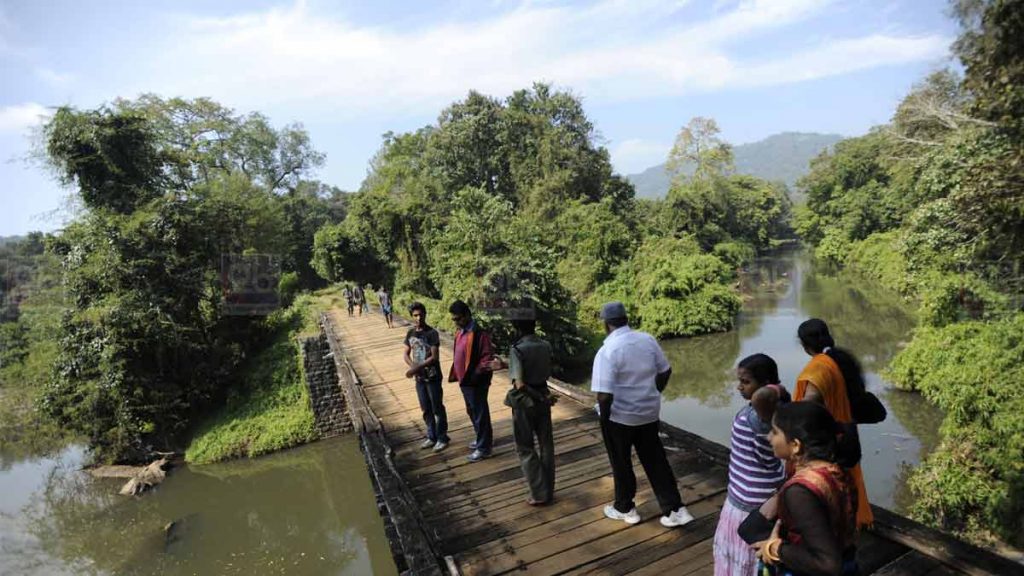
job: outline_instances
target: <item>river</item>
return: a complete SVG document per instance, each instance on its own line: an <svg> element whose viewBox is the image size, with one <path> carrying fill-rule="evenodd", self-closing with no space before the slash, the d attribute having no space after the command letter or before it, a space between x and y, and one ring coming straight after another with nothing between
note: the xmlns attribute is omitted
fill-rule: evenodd
<svg viewBox="0 0 1024 576"><path fill-rule="evenodd" d="M917 394L896 390L879 375L910 336L915 323L911 308L895 295L859 277L820 271L804 251L790 251L758 260L741 275L741 288L746 298L734 330L726 333L661 342L675 371L664 395L662 420L728 446L732 417L745 404L736 389L735 366L742 357L762 351L777 361L783 384L793 392L797 375L810 358L801 347L796 335L799 324L812 316L826 320L838 345L854 352L864 366L867 388L881 399L890 414L882 424L860 426L863 455L862 466L870 501L902 513L913 501L906 484L910 470L935 448L943 413Z"/></svg>
<svg viewBox="0 0 1024 576"><path fill-rule="evenodd" d="M0 452L0 574L129 574L133 575L254 574L396 574L357 437L350 436L328 440L252 460L176 469L156 491L136 499L116 495L122 480L96 479L79 470L85 454L80 447L71 446L55 457L14 459Z"/></svg>

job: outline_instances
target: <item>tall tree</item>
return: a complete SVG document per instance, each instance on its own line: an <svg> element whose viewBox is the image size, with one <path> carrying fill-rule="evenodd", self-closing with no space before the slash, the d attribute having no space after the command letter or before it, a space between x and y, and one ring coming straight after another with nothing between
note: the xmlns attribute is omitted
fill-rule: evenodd
<svg viewBox="0 0 1024 576"><path fill-rule="evenodd" d="M101 459L130 459L142 456L150 446L173 449L198 411L222 394L248 342L260 331L257 319L223 316L220 266L223 254L250 252L280 254L288 252L289 215L301 225L307 215L272 192L317 162L317 154L303 152L303 133L280 139L255 115L239 121L213 102L164 101L151 97L85 111L62 107L44 127L49 162L65 181L76 184L87 211L51 243L60 258L71 307L56 335L62 345L43 399L43 409L68 429L87 435Z"/></svg>
<svg viewBox="0 0 1024 576"><path fill-rule="evenodd" d="M720 130L714 118L694 117L680 131L669 154L666 167L672 179L682 184L689 180L698 181L708 181L718 177L728 175L734 169L732 147L719 137ZM687 175L692 169L692 176Z"/></svg>
<svg viewBox="0 0 1024 576"><path fill-rule="evenodd" d="M307 133L300 124L291 124L275 130L264 115L258 113L240 114L208 98L185 99L179 98L164 99L148 93L135 100L118 99L113 105L116 109L145 117L156 136L155 143L166 157L167 171L175 187L181 188L236 172L276 193L295 186L302 178L323 164L324 155L313 148Z"/></svg>
<svg viewBox="0 0 1024 576"><path fill-rule="evenodd" d="M973 109L980 117L1000 125L1002 129L1013 133L1017 140L1024 135L1024 44L1020 41L1024 36L1024 0L954 0L953 10L961 25L961 33L953 47L965 70L964 85L974 98Z"/></svg>

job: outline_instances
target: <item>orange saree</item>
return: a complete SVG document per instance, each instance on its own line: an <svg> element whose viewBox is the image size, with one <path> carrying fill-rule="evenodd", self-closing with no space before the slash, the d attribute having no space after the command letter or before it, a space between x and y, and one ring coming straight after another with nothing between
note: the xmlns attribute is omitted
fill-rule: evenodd
<svg viewBox="0 0 1024 576"><path fill-rule="evenodd" d="M854 421L843 376L837 364L825 353L815 355L798 376L793 401L801 401L806 396L808 384L813 385L821 395L824 405L838 422L849 423ZM870 527L873 523L873 515L867 496L860 464L849 470L857 491L857 508L856 519L858 528Z"/></svg>

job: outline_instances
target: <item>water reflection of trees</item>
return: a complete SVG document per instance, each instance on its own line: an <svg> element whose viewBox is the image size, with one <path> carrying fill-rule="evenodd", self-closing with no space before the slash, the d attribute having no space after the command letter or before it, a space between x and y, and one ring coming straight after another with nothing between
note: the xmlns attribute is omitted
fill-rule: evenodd
<svg viewBox="0 0 1024 576"><path fill-rule="evenodd" d="M904 342L915 325L915 319L906 303L897 295L864 279L851 274L830 275L809 269L804 276L800 299L800 308L807 316L822 318L827 322L838 344L851 350L858 356L868 371L879 372L885 368L898 351L900 342Z"/></svg>
<svg viewBox="0 0 1024 576"><path fill-rule="evenodd" d="M735 364L739 358L742 341L757 334L765 317L773 313L781 301L792 294L792 274L795 266L794 253L757 259L738 275L738 284L744 299L744 308L737 321L737 329L726 333L712 334L693 338L663 341L662 346L674 370L672 379L663 395L667 401L683 397L696 399L707 407L722 408L729 406L735 391Z"/></svg>
<svg viewBox="0 0 1024 576"><path fill-rule="evenodd" d="M745 330L756 334L760 318L775 312L783 299L790 295L793 287L792 278L796 256L792 252L779 255L760 258L742 270L738 276L738 286L744 300L743 308L751 323L739 325L741 330Z"/></svg>
<svg viewBox="0 0 1024 576"><path fill-rule="evenodd" d="M186 469L174 473L155 493L131 499L116 495L117 482L98 481L83 474L67 470L55 472L27 514L31 530L50 553L82 568L83 573L150 574L240 574L261 573L318 574L341 571L382 573L393 572L375 502L358 448L351 438L344 441L353 445L339 451L340 442L323 443L249 462L205 467L198 472ZM361 559L365 565L353 565Z"/></svg>
<svg viewBox="0 0 1024 576"><path fill-rule="evenodd" d="M880 395L892 415L896 417L904 428L921 443L919 458L923 460L934 451L938 444L940 439L939 429L945 415L941 409L925 400L920 394L893 389L887 389Z"/></svg>
<svg viewBox="0 0 1024 576"><path fill-rule="evenodd" d="M905 515L909 513L915 501L915 497L909 485L909 481L912 476L916 466L904 462L899 465L899 469L895 477L892 497L893 503L893 510L898 513Z"/></svg>
<svg viewBox="0 0 1024 576"><path fill-rule="evenodd" d="M736 330L725 333L707 335L696 338L665 341L662 346L670 363L673 367L673 375L663 395L666 400L671 400L681 397L695 398L705 405L718 408L728 406L734 390L730 384L734 378L733 370L735 361L740 351L740 334Z"/></svg>

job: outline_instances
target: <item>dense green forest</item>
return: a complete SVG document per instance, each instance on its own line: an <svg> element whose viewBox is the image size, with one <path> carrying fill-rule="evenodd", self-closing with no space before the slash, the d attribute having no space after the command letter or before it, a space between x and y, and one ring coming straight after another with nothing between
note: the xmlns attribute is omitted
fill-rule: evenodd
<svg viewBox="0 0 1024 576"><path fill-rule="evenodd" d="M73 188L80 211L64 230L0 243L4 299L0 332L0 442L44 450L69 437L85 438L98 461L136 461L154 450L185 449L195 462L259 453L306 441L313 433L294 337L312 330L314 311L337 301L326 286L345 282L391 286L398 307L424 300L437 326L448 327L447 304L460 298L483 310L492 302L530 303L563 368L586 363L603 334L595 316L600 303L614 298L625 301L635 325L661 338L729 331L741 306L736 272L756 255L800 236L821 259L892 288L918 304L920 328L889 368L892 382L919 391L946 412L941 446L913 476L917 518L981 542L1024 543L1018 521L1024 511L1024 318L1020 302L1024 237L1024 72L1022 2L963 0L953 6L964 28L955 48L963 69L934 72L905 97L889 124L840 143L814 160L799 187L807 203L793 209L785 185L737 173L734 153L711 118L694 118L680 131L666 164L671 183L665 199L637 198L632 185L615 172L578 95L540 83L498 99L472 91L440 112L436 122L410 133L386 134L360 190L348 193L310 178L324 159L299 124L275 128L259 113L242 114L205 98L190 100L146 95L87 110L61 107L43 128L41 150L54 174ZM269 254L279 258L281 308L268 317L231 315L225 308L220 265L226 254ZM503 347L510 335L498 312L480 314Z"/></svg>
<svg viewBox="0 0 1024 576"><path fill-rule="evenodd" d="M607 150L594 144L594 129L576 96L539 84L500 100L474 93L441 112L437 123L409 134L388 134L360 191L351 198L346 220L317 232L313 265L323 277L394 285L398 304L425 300L435 312L445 312L447 303L457 298L484 303L492 297L530 300L536 307L540 326L555 344L563 363L586 357L597 327L594 313L599 302L615 296L625 301L635 321L658 336L692 335L729 329L740 302L733 283L736 266L788 234L789 205L784 188L749 176L733 176L731 147L719 140L714 122L696 118L681 131L673 158L702 167L695 174L678 173L668 199L636 201L631 185L612 172ZM446 314L434 314L443 325ZM504 328L495 324L501 338Z"/></svg>
<svg viewBox="0 0 1024 576"><path fill-rule="evenodd" d="M247 354L259 349L272 331L271 323L257 317L224 315L219 267L222 254L254 252L278 255L282 262L282 286L289 291L315 288L325 283L310 268L312 236L321 225L344 217L345 193L303 177L323 161L300 125L275 129L259 114L240 115L207 99L165 99L148 95L132 101L121 100L95 110L59 109L44 128L44 152L57 176L76 189L82 213L58 234L32 236L13 247L20 260L8 260L23 269L4 293L17 296L20 312L16 321L3 324L4 435L54 425L64 433L86 437L99 460L133 460L153 450L181 446L199 418L241 386L239 369ZM31 409L14 407L7 397L34 400ZM22 266L26 257L39 259L33 271Z"/></svg>
<svg viewBox="0 0 1024 576"><path fill-rule="evenodd" d="M917 498L914 513L919 519L982 542L1007 541L1024 546L1020 520L1024 511L1024 315L1021 311L1024 282L1024 48L1024 3L1011 1L979 2L964 0L953 7L964 29L954 48L964 71L941 70L925 78L901 102L891 122L861 137L845 140L813 162L810 173L799 183L808 200L797 212L796 226L802 238L816 247L816 256L878 281L918 303L920 326L910 344L895 358L887 376L898 386L918 391L946 411L941 447L915 472L910 484Z"/></svg>

